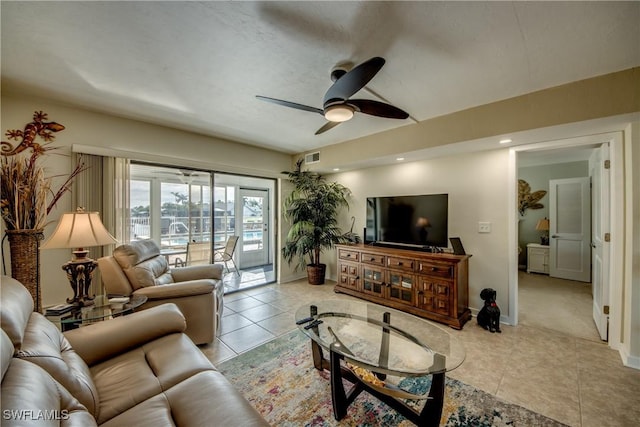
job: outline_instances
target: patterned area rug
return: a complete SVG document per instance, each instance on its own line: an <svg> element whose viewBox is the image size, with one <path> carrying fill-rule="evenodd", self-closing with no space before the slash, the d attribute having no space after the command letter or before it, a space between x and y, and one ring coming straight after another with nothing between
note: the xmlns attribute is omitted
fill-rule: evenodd
<svg viewBox="0 0 640 427"><path fill-rule="evenodd" d="M320 372L313 367L309 339L297 330L218 365L221 372L232 382L271 425L278 426L413 426L411 422L366 392L361 393L350 406L346 417L339 422L334 420L328 371ZM494 396L451 378L447 378L445 400L441 424L445 426L565 426L560 423L519 406L502 401ZM429 387L430 376L418 379L425 384L414 384L419 388Z"/></svg>

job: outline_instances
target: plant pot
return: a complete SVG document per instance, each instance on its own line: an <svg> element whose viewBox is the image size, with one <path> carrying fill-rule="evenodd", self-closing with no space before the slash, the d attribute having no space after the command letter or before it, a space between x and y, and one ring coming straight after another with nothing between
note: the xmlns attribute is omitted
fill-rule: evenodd
<svg viewBox="0 0 640 427"><path fill-rule="evenodd" d="M43 229L20 229L18 230L6 230L9 242L11 257L11 276L22 284L31 293L34 304L34 311L41 312L40 264L40 241L44 239Z"/></svg>
<svg viewBox="0 0 640 427"><path fill-rule="evenodd" d="M326 264L308 264L307 267L308 283L314 285L320 285L325 283Z"/></svg>

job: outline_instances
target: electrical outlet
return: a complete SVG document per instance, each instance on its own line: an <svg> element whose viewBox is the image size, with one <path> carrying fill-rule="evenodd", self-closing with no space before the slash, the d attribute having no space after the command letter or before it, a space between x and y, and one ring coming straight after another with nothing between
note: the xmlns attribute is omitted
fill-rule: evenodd
<svg viewBox="0 0 640 427"><path fill-rule="evenodd" d="M489 222L479 222L478 225L478 232L481 233L490 233L491 231L491 223Z"/></svg>

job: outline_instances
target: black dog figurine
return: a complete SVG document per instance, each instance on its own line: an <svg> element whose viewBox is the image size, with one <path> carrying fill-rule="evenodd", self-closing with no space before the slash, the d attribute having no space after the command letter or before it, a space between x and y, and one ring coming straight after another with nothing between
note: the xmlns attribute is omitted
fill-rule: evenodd
<svg viewBox="0 0 640 427"><path fill-rule="evenodd" d="M493 333L496 332L501 333L500 326L500 310L496 303L496 291L490 288L486 288L481 291L480 297L484 300L484 306L478 314L477 321L479 325Z"/></svg>

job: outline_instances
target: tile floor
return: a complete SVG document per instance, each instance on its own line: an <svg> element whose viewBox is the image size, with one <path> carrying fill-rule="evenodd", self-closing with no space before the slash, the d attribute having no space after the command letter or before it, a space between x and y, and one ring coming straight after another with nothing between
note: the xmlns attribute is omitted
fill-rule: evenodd
<svg viewBox="0 0 640 427"><path fill-rule="evenodd" d="M275 274L272 263L267 265L241 269L237 273L233 268L228 272L224 269L223 284L226 292L233 292L247 289L266 284L275 282Z"/></svg>
<svg viewBox="0 0 640 427"><path fill-rule="evenodd" d="M449 375L510 402L518 404L572 426L588 427L613 426L621 427L636 426L640 417L640 371L624 367L617 352L608 348L604 343L577 337L545 328L523 325L515 327L503 325L501 334L492 334L478 327L474 318L460 331L447 329L464 343L467 354L466 361ZM297 308L314 300L332 298L352 298L333 292L333 283L317 286L307 285L306 280L255 288L226 295L220 336L215 342L200 348L215 365L272 339L295 329L294 314Z"/></svg>

